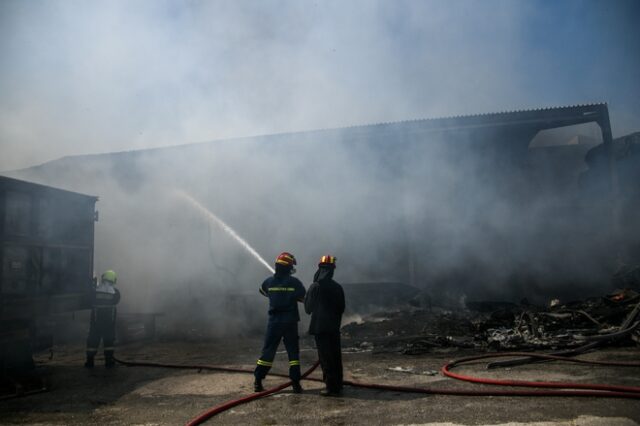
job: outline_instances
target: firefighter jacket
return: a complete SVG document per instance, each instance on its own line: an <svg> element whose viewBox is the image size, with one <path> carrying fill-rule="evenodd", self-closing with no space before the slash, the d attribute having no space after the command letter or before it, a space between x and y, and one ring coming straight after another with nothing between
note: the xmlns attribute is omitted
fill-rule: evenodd
<svg viewBox="0 0 640 426"><path fill-rule="evenodd" d="M97 286L94 295L93 304L93 308L98 311L114 311L116 306L120 300L120 293L112 284L108 283L102 283Z"/></svg>
<svg viewBox="0 0 640 426"><path fill-rule="evenodd" d="M306 291L302 283L296 278L289 275L283 275L275 274L264 281L260 288L259 292L269 298L269 322L283 323L298 322L300 318L297 303L303 300Z"/></svg>
<svg viewBox="0 0 640 426"><path fill-rule="evenodd" d="M306 295L304 303L306 313L311 314L311 319L309 327L309 334L315 335L329 333L339 333L342 315L345 309L345 298L342 286L329 277L315 282L311 285Z"/></svg>

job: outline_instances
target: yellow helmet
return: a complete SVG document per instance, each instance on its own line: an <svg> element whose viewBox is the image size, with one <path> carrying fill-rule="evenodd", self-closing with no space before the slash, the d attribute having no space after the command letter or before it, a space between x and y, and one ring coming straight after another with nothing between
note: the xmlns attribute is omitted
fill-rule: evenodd
<svg viewBox="0 0 640 426"><path fill-rule="evenodd" d="M114 284L116 284L117 280L117 274L112 270L107 270L102 274L101 279L103 281L109 281L113 283Z"/></svg>
<svg viewBox="0 0 640 426"><path fill-rule="evenodd" d="M323 255L320 260L318 266L330 267L335 268L336 266L336 260L337 260L335 256L327 255Z"/></svg>

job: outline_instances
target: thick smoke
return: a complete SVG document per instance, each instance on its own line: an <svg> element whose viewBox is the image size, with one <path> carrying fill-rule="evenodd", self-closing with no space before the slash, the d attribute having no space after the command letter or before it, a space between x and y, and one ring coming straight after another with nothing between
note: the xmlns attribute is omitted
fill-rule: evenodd
<svg viewBox="0 0 640 426"><path fill-rule="evenodd" d="M309 2L197 1L58 1L28 2L11 0L0 2L0 51L4 62L0 70L0 170L21 169L63 156L156 147L226 138L411 119L602 101L611 105L614 132L621 136L637 129L640 66L637 1L516 2L505 0L477 2L455 1L337 1Z"/></svg>
<svg viewBox="0 0 640 426"><path fill-rule="evenodd" d="M618 99L624 107L639 112L637 86L619 90L629 80L611 64L638 71L638 59L610 53L607 45L596 45L591 55L610 59L595 64L579 55L570 60L602 71L586 75L546 68L564 54L536 39L541 34L529 27L550 12L564 16L576 34L559 34L576 45L581 34L602 33L598 26L583 30L570 16L594 17L602 8L591 3L572 2L553 11L537 10L534 4L498 1L492 3L410 2L260 3L228 2L51 2L36 8L24 2L2 3L2 48L8 64L1 72L0 122L2 150L0 169L24 167L66 154L113 153L68 157L14 174L19 177L99 196L100 221L96 226L96 272L112 267L120 273L124 311L163 312L180 331L192 323L203 324L214 333L250 329L266 312L256 287L269 272L215 223L175 194L183 190L228 224L270 263L280 251L291 251L299 258L298 276L308 285L320 254L337 255L340 281L399 281L414 284L437 298L491 297L515 300L570 293L567 286L591 290L608 277L605 262L590 262L606 249L602 223L582 211L578 201L535 187L530 175L504 159L484 158L473 146L473 134L450 141L442 133L415 139L403 134L360 136L351 129L234 139L225 138L536 106ZM637 122L621 114L615 103L612 107L614 130L622 132L637 128ZM626 19L605 40L626 39ZM143 151L128 150L176 145L203 140L214 142ZM600 73L620 79L605 84ZM618 11L636 10L622 1ZM605 14L602 23L620 16Z"/></svg>
<svg viewBox="0 0 640 426"><path fill-rule="evenodd" d="M401 282L413 284L444 304L462 297L542 300L550 296L567 296L586 291L601 292L610 272L604 253L608 228L565 201L560 191L543 192L526 168L498 155L485 156L475 148L474 133L456 138L437 133L421 136L368 129L346 129L212 142L165 149L70 158L21 172L19 176L100 196L96 241L96 271L114 267L120 272L126 310L162 312L178 330L203 326L213 333L250 329L260 323L265 309L256 287L271 272L218 224L178 193L184 192L215 214L271 263L279 251L291 251L299 258L298 276L309 285L318 257L328 252L339 257L339 276L343 282Z"/></svg>

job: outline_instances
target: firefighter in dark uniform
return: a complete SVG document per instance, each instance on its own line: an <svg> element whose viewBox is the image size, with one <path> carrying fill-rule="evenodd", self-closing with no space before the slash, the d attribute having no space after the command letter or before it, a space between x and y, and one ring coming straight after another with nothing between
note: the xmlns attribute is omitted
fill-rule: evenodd
<svg viewBox="0 0 640 426"><path fill-rule="evenodd" d="M300 384L301 374L300 369L298 323L300 319L297 303L302 302L305 295L305 289L302 283L296 278L290 275L295 272L294 267L297 263L295 257L287 251L279 255L275 262L275 274L264 281L260 288L260 293L269 298L269 319L263 348L254 373L255 378L254 389L257 392L263 391L262 381L272 366L278 345L283 340L289 358L289 376L293 383L293 390L297 393L303 392Z"/></svg>
<svg viewBox="0 0 640 426"><path fill-rule="evenodd" d="M309 334L314 335L326 389L319 393L323 396L338 396L342 393L343 377L343 370L341 354L340 328L342 316L345 309L345 299L342 287L332 279L336 265L336 257L328 255L321 257L317 271L314 276L314 281L306 295L304 303L305 311L311 315Z"/></svg>
<svg viewBox="0 0 640 426"><path fill-rule="evenodd" d="M94 358L97 352L101 339L103 342L103 346L105 361L105 367L110 368L115 366L114 353L116 314L116 306L120 300L120 293L115 287L117 280L117 274L112 270L108 270L102 274L100 283L95 290L91 315L89 334L87 340L86 357L85 367L90 368L94 368Z"/></svg>

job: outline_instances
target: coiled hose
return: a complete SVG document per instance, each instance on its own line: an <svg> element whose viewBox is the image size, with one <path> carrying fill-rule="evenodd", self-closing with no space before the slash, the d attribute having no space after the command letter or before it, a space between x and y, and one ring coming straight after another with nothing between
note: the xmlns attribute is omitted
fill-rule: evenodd
<svg viewBox="0 0 640 426"><path fill-rule="evenodd" d="M470 396L550 396L595 397L640 399L640 387L566 382L545 382L491 379L458 374L450 371L455 367L466 363L483 359L501 357L529 357L544 360L553 360L593 365L624 367L640 367L640 363L633 363L594 361L542 354L521 352L510 352L479 355L457 359L447 363L442 367L441 372L446 376L458 380L487 385L536 388L543 390L516 390L484 389L480 390L464 389L425 388L367 383L345 380L342 384L355 387L380 390L437 395ZM187 426L199 425L212 417L233 407L280 391L291 385L292 381L287 381L281 385L237 399L226 402L208 409L186 423ZM188 365L127 361L116 359L119 363L128 366L137 366L233 372L242 373L253 373L252 369L203 365ZM305 380L320 381L320 379L307 377L320 365L318 360L302 376ZM273 376L282 377L289 377L283 374L269 373Z"/></svg>

